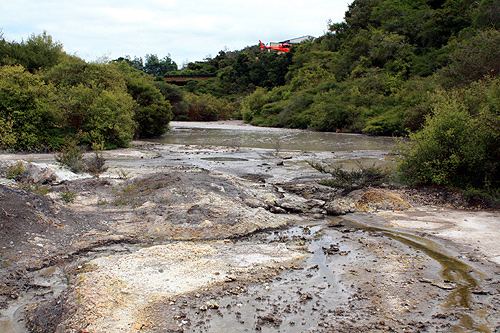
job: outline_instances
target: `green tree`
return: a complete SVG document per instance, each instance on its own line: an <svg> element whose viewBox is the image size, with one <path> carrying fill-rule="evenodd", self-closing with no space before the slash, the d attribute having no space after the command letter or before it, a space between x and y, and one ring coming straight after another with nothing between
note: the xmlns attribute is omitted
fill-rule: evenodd
<svg viewBox="0 0 500 333"><path fill-rule="evenodd" d="M4 66L0 68L0 131L2 134L2 139L0 143L4 149L28 150L37 149L44 149L52 147L57 144L57 137L54 132L59 121L53 107L54 99L54 90L52 86L47 85L35 75L28 72L21 66Z"/></svg>
<svg viewBox="0 0 500 333"><path fill-rule="evenodd" d="M447 87L458 85L470 84L470 83L481 79L487 76L498 76L500 73L500 31L492 29L486 30L468 35L460 41L453 41L449 47L453 50L450 56L450 64L444 68L439 73L443 80L443 84Z"/></svg>
<svg viewBox="0 0 500 333"><path fill-rule="evenodd" d="M156 54L147 54L145 58L145 63L143 69L145 73L155 76L163 76L169 72L178 70L177 64L171 59L170 55L165 56L163 59L159 59Z"/></svg>
<svg viewBox="0 0 500 333"><path fill-rule="evenodd" d="M158 136L164 134L172 117L171 109L171 105L157 88L152 78L140 71L134 69L123 62L111 65L118 69L123 75L126 85L127 92L135 100L134 113L134 119L136 125L135 137L141 138Z"/></svg>
<svg viewBox="0 0 500 333"><path fill-rule="evenodd" d="M13 42L9 43L4 40L1 49L3 54L0 58L1 63L9 65L17 64L21 65L30 72L33 73L41 69L48 69L54 66L64 59L67 55L63 52L63 48L62 44L53 40L53 38L45 31L40 35L32 34L27 40L20 43Z"/></svg>
<svg viewBox="0 0 500 333"><path fill-rule="evenodd" d="M427 122L421 131L411 134L412 141L402 150L402 159L398 167L407 181L418 184L430 184L461 188L476 188L491 191L498 189L500 182L500 81L498 77L475 83L470 86L449 92L439 92L434 95L433 115L427 117Z"/></svg>
<svg viewBox="0 0 500 333"><path fill-rule="evenodd" d="M121 147L127 146L134 134L135 129L134 114L134 108L136 104L131 96L127 92L126 82L122 73L111 65L88 63L80 59L72 57L67 59L58 65L45 72L43 77L46 81L50 82L56 87L58 95L58 110L66 127L65 131L77 136L80 142L89 146L95 143L104 142L106 148Z"/></svg>
<svg viewBox="0 0 500 333"><path fill-rule="evenodd" d="M185 99L185 91L181 87L171 84L167 83L163 78L158 78L154 80L154 84L159 91L170 104L172 107L172 116L174 120L189 120L188 115L188 105Z"/></svg>

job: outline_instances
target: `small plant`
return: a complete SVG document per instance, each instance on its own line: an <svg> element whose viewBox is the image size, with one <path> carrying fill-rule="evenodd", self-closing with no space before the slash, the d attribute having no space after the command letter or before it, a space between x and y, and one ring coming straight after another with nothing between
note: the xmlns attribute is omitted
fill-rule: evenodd
<svg viewBox="0 0 500 333"><path fill-rule="evenodd" d="M105 160L103 156L102 157L102 152L104 145L102 142L100 144L94 143L92 147L94 154L92 157L85 161L85 166L86 164L85 170L90 173L96 176L106 171L108 167L105 167Z"/></svg>
<svg viewBox="0 0 500 333"><path fill-rule="evenodd" d="M117 175L119 179L124 179L128 178L129 173L124 170L121 168L117 171Z"/></svg>
<svg viewBox="0 0 500 333"><path fill-rule="evenodd" d="M61 195L62 200L66 203L74 203L75 200L77 196L77 193L74 192L69 190L65 190L67 191L62 191L60 195Z"/></svg>
<svg viewBox="0 0 500 333"><path fill-rule="evenodd" d="M102 197L100 194L97 199L97 204L98 206L107 205L108 203L107 199Z"/></svg>
<svg viewBox="0 0 500 333"><path fill-rule="evenodd" d="M320 181L319 183L327 186L339 188L349 191L369 186L376 186L381 184L390 178L388 172L372 165L371 167L365 167L360 164L358 165L358 169L348 170L343 170L342 165L328 166L313 162L308 162L312 167L322 173L328 173L333 177L330 179Z"/></svg>
<svg viewBox="0 0 500 333"><path fill-rule="evenodd" d="M51 186L44 186L40 184L33 184L29 182L21 182L19 185L22 189L28 192L30 192L41 195L45 195L51 190Z"/></svg>
<svg viewBox="0 0 500 333"><path fill-rule="evenodd" d="M113 191L116 197L113 203L113 204L117 206L122 205L130 205L128 204L135 206L137 197L140 191L139 187L136 185L125 185L127 186L122 186L121 188L114 190Z"/></svg>
<svg viewBox="0 0 500 333"><path fill-rule="evenodd" d="M11 179L17 180L21 180L26 170L25 166L24 166L23 162L19 161L14 165L10 166L7 170L6 174L6 178Z"/></svg>
<svg viewBox="0 0 500 333"><path fill-rule="evenodd" d="M69 167L72 172L78 173L84 170L85 166L83 158L83 151L81 147L77 145L77 141L72 139L67 139L65 145L59 153L57 153L55 157L56 161L60 163Z"/></svg>

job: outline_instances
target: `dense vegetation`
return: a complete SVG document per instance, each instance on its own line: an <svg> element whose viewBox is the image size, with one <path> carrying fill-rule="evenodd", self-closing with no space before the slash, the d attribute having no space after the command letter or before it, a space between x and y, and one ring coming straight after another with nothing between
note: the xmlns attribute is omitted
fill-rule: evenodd
<svg viewBox="0 0 500 333"><path fill-rule="evenodd" d="M478 189L495 194L500 183L500 4L497 0L354 0L349 7L343 22L329 24L327 34L300 44L284 54L261 52L257 45L237 51L220 51L216 57L188 64L180 71L169 56L160 59L155 55L147 55L145 59L125 57L104 64L87 62L62 52L62 46L45 33L16 44L0 37L0 147L10 149L59 149L68 137L86 145L103 144L107 147L125 146L134 137L161 136L171 118L179 120L213 120L237 117L255 125L260 125L383 135L411 136L411 143L401 147L402 159L400 170L404 179L416 184L431 184ZM168 75L209 74L215 77L207 81L190 80L183 88L164 83L163 76Z"/></svg>
<svg viewBox="0 0 500 333"><path fill-rule="evenodd" d="M170 103L156 86L154 79L143 71L132 67L125 60L112 62L105 64L89 63L63 52L61 44L53 41L51 36L44 33L40 35L33 35L27 40L20 43L7 41L1 36L0 45L0 148L19 150L59 150L70 141L75 141L84 146L100 145L110 148L127 146L132 138L149 137L164 134L172 116ZM160 70L167 59L158 60L156 56L148 56L145 67L153 72L155 62Z"/></svg>
<svg viewBox="0 0 500 333"><path fill-rule="evenodd" d="M255 48L248 48L236 54L220 53L218 57L191 66L190 71L217 73L218 77L211 83L193 85L190 91L203 90L217 96L233 96L246 91L253 91L241 101L240 117L254 125L301 128L325 131L337 131L384 135L411 136L411 143L403 147L400 168L403 178L414 184L432 184L458 188L478 189L499 196L500 168L500 2L492 0L356 0L349 6L344 22L329 25L328 33L312 41L301 43L286 54L259 53ZM278 75L282 81L275 80Z"/></svg>

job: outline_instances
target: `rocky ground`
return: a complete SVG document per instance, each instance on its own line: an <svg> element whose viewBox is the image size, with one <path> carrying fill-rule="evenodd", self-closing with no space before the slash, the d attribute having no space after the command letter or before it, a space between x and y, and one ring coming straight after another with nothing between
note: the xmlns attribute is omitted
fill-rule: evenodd
<svg viewBox="0 0 500 333"><path fill-rule="evenodd" d="M366 188L348 194L311 182L309 174L295 179L280 171L284 156L295 156L293 152L281 152L281 159L259 164L263 171L244 174L223 172L186 163L179 147L169 147L170 161L159 160L166 147L138 144L133 148L105 153L110 163L107 171L98 177L82 177L40 163L54 161L50 155L0 155L4 177L20 159L25 161L23 174L17 181L2 177L0 186L0 331L65 332L241 332L245 331L322 332L394 331L423 332L500 332L500 244L500 212L490 209L465 209L467 204L460 196L433 190ZM184 147L193 155L213 154L221 149ZM212 162L231 164L227 158ZM278 175L277 181L268 181Z"/></svg>

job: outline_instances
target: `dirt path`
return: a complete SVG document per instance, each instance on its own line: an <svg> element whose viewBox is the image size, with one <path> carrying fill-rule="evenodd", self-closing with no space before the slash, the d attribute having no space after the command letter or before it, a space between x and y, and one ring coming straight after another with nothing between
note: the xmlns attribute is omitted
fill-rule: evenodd
<svg viewBox="0 0 500 333"><path fill-rule="evenodd" d="M4 178L0 187L0 265L0 331L13 332L30 329L34 332L158 332L172 331L203 332L281 331L286 332L418 331L427 332L496 332L500 330L500 278L499 211L467 211L422 204L423 200L410 192L366 189L345 197L332 190L307 181L315 172L300 169L301 177L291 177L294 166L280 163L285 155L296 165L301 157L295 152L282 152L251 163L262 167L244 179L243 170L230 175L232 160L214 158L233 149L185 147L192 153L187 155L176 147L141 144L135 148L107 153L110 169L98 178L51 180L45 195L41 186L26 191ZM20 158L37 162L52 162L53 155L0 155L0 160L5 162ZM196 166L194 156L210 156L211 172ZM63 200L73 192L74 202ZM178 152L164 158L166 150ZM268 172L280 176L271 181ZM373 198L374 202L365 202L366 197Z"/></svg>

